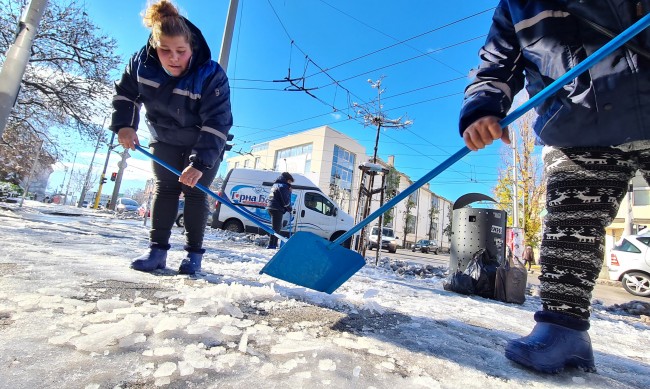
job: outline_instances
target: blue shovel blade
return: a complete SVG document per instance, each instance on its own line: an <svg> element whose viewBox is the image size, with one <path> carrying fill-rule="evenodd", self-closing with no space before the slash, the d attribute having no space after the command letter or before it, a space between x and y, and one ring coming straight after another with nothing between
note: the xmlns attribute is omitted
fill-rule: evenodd
<svg viewBox="0 0 650 389"><path fill-rule="evenodd" d="M360 254L339 245L333 245L327 240L312 233L302 231L294 234L264 267L260 272L282 280L318 291L330 294L364 266L366 262Z"/></svg>

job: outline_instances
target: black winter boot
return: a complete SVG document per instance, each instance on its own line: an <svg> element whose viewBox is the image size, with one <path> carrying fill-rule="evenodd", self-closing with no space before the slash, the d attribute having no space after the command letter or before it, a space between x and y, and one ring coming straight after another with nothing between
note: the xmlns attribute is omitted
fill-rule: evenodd
<svg viewBox="0 0 650 389"><path fill-rule="evenodd" d="M535 370L546 373L558 373L568 366L580 368L585 371L595 372L594 356L590 338L588 334L589 322L570 315L546 311L539 311L534 315L537 323L532 331L528 336L512 340L507 343L505 350L505 355L508 359Z"/></svg>
<svg viewBox="0 0 650 389"><path fill-rule="evenodd" d="M182 261L178 272L181 274L193 275L196 273L201 271L201 263L203 255L206 251L203 249L191 249L186 246L185 249L187 252L187 256Z"/></svg>
<svg viewBox="0 0 650 389"><path fill-rule="evenodd" d="M166 266L166 262L167 252L170 247L170 245L151 244L149 252L144 254L139 257L135 258L131 264L131 268L139 271L150 272L159 269L164 269Z"/></svg>

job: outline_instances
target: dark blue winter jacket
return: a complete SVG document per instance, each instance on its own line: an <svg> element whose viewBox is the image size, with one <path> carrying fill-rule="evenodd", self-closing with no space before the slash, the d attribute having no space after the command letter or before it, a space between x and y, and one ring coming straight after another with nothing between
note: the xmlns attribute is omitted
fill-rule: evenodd
<svg viewBox="0 0 650 389"><path fill-rule="evenodd" d="M578 17L582 16L616 34L621 32L650 10L650 0L633 1L627 0L501 0L497 6L486 43L479 53L481 62L474 79L466 89L459 125L460 133L478 118L488 115L504 118L511 106L513 97L525 86L529 95L533 96L606 43L611 39ZM534 130L544 144L556 146L609 146L642 139L650 139L650 61L631 48L622 48L604 59L538 106ZM632 42L646 50L650 49L650 30L646 29Z"/></svg>
<svg viewBox="0 0 650 389"><path fill-rule="evenodd" d="M146 118L153 140L180 146L192 146L192 152L190 156L191 166L203 171L219 163L232 122L229 86L227 76L219 64L211 59L211 52L200 30L191 23L185 20L193 35L193 51L188 71L180 77L169 76L163 68L158 58L156 50L148 44L131 58L121 79L115 85L116 93L113 99L113 110L111 130L116 132L125 127L138 129L140 108L143 103L146 109Z"/></svg>
<svg viewBox="0 0 650 389"><path fill-rule="evenodd" d="M291 185L287 181L285 177L281 175L276 180L270 191L269 197L267 201L267 209L270 209L282 211L291 211Z"/></svg>

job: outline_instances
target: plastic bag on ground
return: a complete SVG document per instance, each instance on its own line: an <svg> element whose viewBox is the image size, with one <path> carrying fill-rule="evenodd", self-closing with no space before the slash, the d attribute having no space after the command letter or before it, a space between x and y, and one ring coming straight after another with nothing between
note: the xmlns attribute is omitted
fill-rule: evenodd
<svg viewBox="0 0 650 389"><path fill-rule="evenodd" d="M495 298L500 301L511 303L524 304L526 297L525 297L527 282L527 271L521 262L510 259L497 269L495 287Z"/></svg>

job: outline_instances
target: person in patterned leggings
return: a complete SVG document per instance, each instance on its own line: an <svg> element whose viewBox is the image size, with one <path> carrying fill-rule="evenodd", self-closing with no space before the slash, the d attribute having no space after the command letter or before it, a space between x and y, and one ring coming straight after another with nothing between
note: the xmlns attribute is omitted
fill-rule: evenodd
<svg viewBox="0 0 650 389"><path fill-rule="evenodd" d="M605 58L536 107L537 116L533 126L540 143L544 144L543 159L547 182L546 215L540 252L542 308L534 316L536 323L530 335L508 341L504 356L515 362L542 372L557 373L569 365L595 372L595 363L589 334L590 300L596 279L603 265L605 227L611 223L627 190L629 181L639 169L648 182L650 168L650 57L647 53L650 40L650 31L645 30L629 44ZM510 109L515 95L525 86L530 96L534 95L607 42L613 34L621 32L648 12L647 3L625 0L577 1L548 0L531 2L523 0L501 0L496 8L488 37L479 54L481 62L466 90L459 122L459 131L467 147L476 151L499 139L510 144L509 131L501 129L499 122Z"/></svg>

